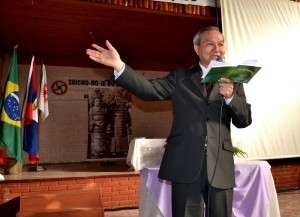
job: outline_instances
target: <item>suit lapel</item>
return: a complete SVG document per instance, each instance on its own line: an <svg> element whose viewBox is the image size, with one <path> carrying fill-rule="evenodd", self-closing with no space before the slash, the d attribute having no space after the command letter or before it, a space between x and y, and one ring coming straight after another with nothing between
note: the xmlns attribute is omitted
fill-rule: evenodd
<svg viewBox="0 0 300 217"><path fill-rule="evenodd" d="M204 84L201 83L202 79L201 76L202 78L202 71L198 63L192 68L191 69L193 73L191 77L192 82L193 82L198 89L205 98L206 94L206 93Z"/></svg>
<svg viewBox="0 0 300 217"><path fill-rule="evenodd" d="M215 83L213 87L209 96L208 95L209 100L211 98L213 98L219 95L219 88L217 83Z"/></svg>

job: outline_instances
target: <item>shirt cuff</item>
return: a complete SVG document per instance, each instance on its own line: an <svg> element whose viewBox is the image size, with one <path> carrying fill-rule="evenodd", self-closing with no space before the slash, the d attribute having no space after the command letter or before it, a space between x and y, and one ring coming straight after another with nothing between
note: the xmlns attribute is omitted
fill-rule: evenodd
<svg viewBox="0 0 300 217"><path fill-rule="evenodd" d="M227 99L224 97L224 102L225 100L226 105L229 105L233 98L233 95L231 98Z"/></svg>
<svg viewBox="0 0 300 217"><path fill-rule="evenodd" d="M120 76L122 76L120 75L124 72L125 68L125 64L124 64L121 70L120 71L119 73L118 71L114 69L114 72L115 80Z"/></svg>

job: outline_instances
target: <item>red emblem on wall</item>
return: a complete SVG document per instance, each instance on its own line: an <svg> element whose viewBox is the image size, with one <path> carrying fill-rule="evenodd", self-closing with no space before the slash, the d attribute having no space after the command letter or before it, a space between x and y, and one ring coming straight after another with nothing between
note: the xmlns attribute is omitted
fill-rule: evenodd
<svg viewBox="0 0 300 217"><path fill-rule="evenodd" d="M56 81L52 84L51 88L53 93L57 95L62 95L66 93L68 88L67 84L63 81L59 80L57 81Z"/></svg>

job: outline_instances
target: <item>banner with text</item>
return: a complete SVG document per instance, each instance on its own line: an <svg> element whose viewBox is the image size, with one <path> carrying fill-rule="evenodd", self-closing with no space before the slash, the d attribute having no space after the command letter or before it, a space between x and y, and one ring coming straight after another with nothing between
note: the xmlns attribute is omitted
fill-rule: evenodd
<svg viewBox="0 0 300 217"><path fill-rule="evenodd" d="M109 87L116 86L111 80L103 78L80 78L69 76L71 77L53 77L50 75L48 76L49 84L49 98L54 101L58 101L62 100L67 101L77 101L88 100L88 87Z"/></svg>

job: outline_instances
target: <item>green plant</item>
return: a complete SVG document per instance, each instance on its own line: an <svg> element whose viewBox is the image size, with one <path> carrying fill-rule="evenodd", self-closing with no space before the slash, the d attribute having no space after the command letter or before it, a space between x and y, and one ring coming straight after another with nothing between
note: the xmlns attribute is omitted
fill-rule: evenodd
<svg viewBox="0 0 300 217"><path fill-rule="evenodd" d="M234 156L241 157L245 158L245 160L248 156L246 152L235 146L233 146L233 150Z"/></svg>

